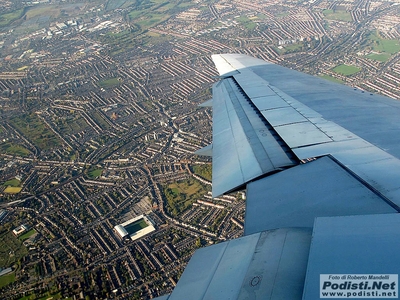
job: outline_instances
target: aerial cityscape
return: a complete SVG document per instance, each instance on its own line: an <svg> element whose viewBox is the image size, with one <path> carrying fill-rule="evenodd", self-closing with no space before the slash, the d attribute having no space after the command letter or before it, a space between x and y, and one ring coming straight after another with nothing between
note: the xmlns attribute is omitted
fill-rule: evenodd
<svg viewBox="0 0 400 300"><path fill-rule="evenodd" d="M225 0L192 1L186 0L69 0L0 1L0 299L151 299L171 292L195 249L242 236L246 196L244 191L215 198L211 196L211 158L193 153L212 143L212 109L201 104L212 98L211 86L219 79L210 55L217 53L242 53L359 89L368 94L377 93L400 100L400 1L348 0L273 1Z"/></svg>

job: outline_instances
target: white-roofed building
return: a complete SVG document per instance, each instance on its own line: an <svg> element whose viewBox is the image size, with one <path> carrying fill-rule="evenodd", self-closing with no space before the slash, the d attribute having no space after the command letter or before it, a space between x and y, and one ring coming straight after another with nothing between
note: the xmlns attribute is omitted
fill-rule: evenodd
<svg viewBox="0 0 400 300"><path fill-rule="evenodd" d="M141 216L136 217L125 222L114 227L114 229L121 238L122 239L123 239L128 236L133 240L139 239L139 238L144 236L156 230L153 223L150 218L144 215L139 215Z"/></svg>

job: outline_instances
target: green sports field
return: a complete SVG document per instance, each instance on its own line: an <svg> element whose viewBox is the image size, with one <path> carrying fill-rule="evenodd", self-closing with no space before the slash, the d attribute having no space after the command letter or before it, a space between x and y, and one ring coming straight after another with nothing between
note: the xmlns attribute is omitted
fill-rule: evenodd
<svg viewBox="0 0 400 300"><path fill-rule="evenodd" d="M337 66L331 70L333 71L340 74L347 76L352 75L360 71L361 69L357 67L349 65L342 64L342 65Z"/></svg>

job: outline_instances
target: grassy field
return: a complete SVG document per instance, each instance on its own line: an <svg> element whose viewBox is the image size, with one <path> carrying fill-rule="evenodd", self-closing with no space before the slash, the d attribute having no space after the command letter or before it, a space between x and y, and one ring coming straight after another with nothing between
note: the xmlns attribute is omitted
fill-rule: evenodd
<svg viewBox="0 0 400 300"><path fill-rule="evenodd" d="M300 51L302 49L303 45L302 43L295 43L293 44L285 45L284 48L284 52L293 52Z"/></svg>
<svg viewBox="0 0 400 300"><path fill-rule="evenodd" d="M135 40L136 37L140 31L139 27L137 26L135 31L122 31L118 33L108 33L101 38L103 42L108 44L112 46L113 48L111 55L113 56L118 54L123 53L128 50L137 47Z"/></svg>
<svg viewBox="0 0 400 300"><path fill-rule="evenodd" d="M56 146L60 145L60 141L56 135L34 114L26 114L21 116L15 117L10 120L13 126L15 126L26 138L34 143L38 147L43 150L49 150Z"/></svg>
<svg viewBox="0 0 400 300"><path fill-rule="evenodd" d="M337 66L331 70L339 74L346 75L344 76L349 76L354 74L360 71L360 68L354 66L342 64L342 65Z"/></svg>
<svg viewBox="0 0 400 300"><path fill-rule="evenodd" d="M181 181L170 184L164 188L164 193L167 200L167 204L168 210L173 216L177 216L191 206L193 202L200 198L206 193L207 193L207 189L198 181L193 179Z"/></svg>
<svg viewBox="0 0 400 300"><path fill-rule="evenodd" d="M392 40L384 39L380 37L378 32L371 32L368 37L370 47L371 46L373 50L374 51L379 52L383 52L393 54L400 52L400 41L398 40Z"/></svg>
<svg viewBox="0 0 400 300"><path fill-rule="evenodd" d="M132 49L136 48L140 45L146 45L148 42L152 44L162 42L166 40L166 37L154 38L154 34L147 34L148 30L153 27L166 21L170 16L175 15L191 6L195 5L193 2L184 0L150 0L129 0L125 1L119 0L113 1L109 0L107 4L108 8L116 7L127 8L129 11L126 16L127 21L131 24L131 29L116 33L108 33L101 37L101 41L109 45L111 49L110 54L112 56L117 56L125 53ZM167 39L173 38L171 35Z"/></svg>
<svg viewBox="0 0 400 300"><path fill-rule="evenodd" d="M19 193L22 189L21 187L9 187L11 186L7 187L4 191L4 193L11 194L15 194Z"/></svg>
<svg viewBox="0 0 400 300"><path fill-rule="evenodd" d="M61 116L57 118L56 123L56 127L58 131L61 135L65 134L75 134L78 132L85 130L90 127L80 114L79 112L69 112L71 113L67 116Z"/></svg>
<svg viewBox="0 0 400 300"><path fill-rule="evenodd" d="M0 288L2 288L4 286L9 285L7 284L11 283L15 281L15 273L13 272L11 273L10 273L6 275L0 276Z"/></svg>
<svg viewBox="0 0 400 300"><path fill-rule="evenodd" d="M170 16L171 15L157 14L147 14L145 18L142 18L135 24L139 25L142 30L147 30L147 29L156 25L169 18Z"/></svg>
<svg viewBox="0 0 400 300"><path fill-rule="evenodd" d="M106 121L102 115L96 111L93 111L91 115L94 121L103 129L110 129L111 127L109 123L107 122Z"/></svg>
<svg viewBox="0 0 400 300"><path fill-rule="evenodd" d="M195 174L209 181L213 180L212 179L212 165L210 164L205 164L203 165L195 165L192 167Z"/></svg>
<svg viewBox="0 0 400 300"><path fill-rule="evenodd" d="M136 222L125 227L125 228L129 234L132 234L144 228L148 227L148 225L143 219Z"/></svg>
<svg viewBox="0 0 400 300"><path fill-rule="evenodd" d="M27 20L34 18L45 15L48 16L52 16L50 17L57 18L60 14L60 8L56 6L50 5L46 5L44 6L40 6L32 7L27 11L25 15Z"/></svg>
<svg viewBox="0 0 400 300"><path fill-rule="evenodd" d="M126 3L126 0L113 0L111 1L107 1L105 8L105 10L114 10L121 7L122 6Z"/></svg>
<svg viewBox="0 0 400 300"><path fill-rule="evenodd" d="M320 75L319 77L333 82L340 83L344 83L343 81L334 77L327 75L323 74L325 75Z"/></svg>
<svg viewBox="0 0 400 300"><path fill-rule="evenodd" d="M10 24L14 21L22 17L24 9L20 9L9 13L1 14L0 15L0 27L9 25Z"/></svg>
<svg viewBox="0 0 400 300"><path fill-rule="evenodd" d="M23 71L29 68L29 66L23 66L19 68L18 67L17 71Z"/></svg>
<svg viewBox="0 0 400 300"><path fill-rule="evenodd" d="M352 21L351 13L343 10L337 10L327 9L322 11L326 19L349 22Z"/></svg>
<svg viewBox="0 0 400 300"><path fill-rule="evenodd" d="M26 20L39 18L44 16L48 17L53 20L58 18L62 15L76 16L77 12L82 12L82 10L86 5L83 0L81 4L78 2L72 5L67 3L65 4L58 4L48 5L46 4L29 7L25 14Z"/></svg>
<svg viewBox="0 0 400 300"><path fill-rule="evenodd" d="M15 178L11 179L7 181L3 184L4 186L19 187L20 185L20 180L19 180Z"/></svg>
<svg viewBox="0 0 400 300"><path fill-rule="evenodd" d="M370 59L372 59L378 61L385 62L389 60L391 56L390 54L386 53L379 53L381 54L376 53L372 53L366 56L366 57Z"/></svg>
<svg viewBox="0 0 400 300"><path fill-rule="evenodd" d="M237 19L243 26L244 26L249 30L254 30L257 25L257 24L252 21L251 19L246 16L242 16Z"/></svg>
<svg viewBox="0 0 400 300"><path fill-rule="evenodd" d="M35 229L32 229L27 232L18 237L19 240L24 241L36 233Z"/></svg>
<svg viewBox="0 0 400 300"><path fill-rule="evenodd" d="M0 152L3 153L20 156L24 157L29 155L30 152L27 149L20 145L12 143L13 142L7 142L0 145Z"/></svg>
<svg viewBox="0 0 400 300"><path fill-rule="evenodd" d="M61 292L59 292L55 294L51 294L50 292L46 292L47 295L40 297L39 297L35 294L27 295L18 299L19 300L49 300L66 299L64 300L73 299L71 298L66 298L68 297L63 298L61 294Z"/></svg>
<svg viewBox="0 0 400 300"><path fill-rule="evenodd" d="M90 177L88 178L94 179L100 177L102 173L103 169L96 169L89 171L88 175Z"/></svg>
<svg viewBox="0 0 400 300"><path fill-rule="evenodd" d="M98 82L99 86L103 88L110 88L116 86L117 86L121 83L120 82L118 78L108 78L110 79L103 80Z"/></svg>
<svg viewBox="0 0 400 300"><path fill-rule="evenodd" d="M276 17L281 18L288 16L290 13L286 11L284 12L278 13L276 16Z"/></svg>
<svg viewBox="0 0 400 300"><path fill-rule="evenodd" d="M18 238L13 235L12 231L10 231L0 235L0 267L5 268L9 267L18 262L18 260L25 256L28 252L26 248Z"/></svg>
<svg viewBox="0 0 400 300"><path fill-rule="evenodd" d="M263 20L267 19L267 16L264 14L261 13L257 14L256 18L257 16L257 19Z"/></svg>
<svg viewBox="0 0 400 300"><path fill-rule="evenodd" d="M175 196L176 196L179 194L184 194L188 197L189 197L195 194L201 189L201 185L196 182L184 181L182 182L174 183L169 185L169 187L172 191Z"/></svg>

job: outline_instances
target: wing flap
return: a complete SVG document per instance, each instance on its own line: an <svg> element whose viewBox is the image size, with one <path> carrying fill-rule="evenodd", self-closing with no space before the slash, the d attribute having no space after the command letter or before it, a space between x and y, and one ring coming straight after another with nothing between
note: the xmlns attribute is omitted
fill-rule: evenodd
<svg viewBox="0 0 400 300"><path fill-rule="evenodd" d="M267 127L263 119L241 92L234 81L228 78L221 81L213 86L213 198L227 192L234 190L242 186L247 182L264 174L273 172L280 168L290 166L295 164L292 153L288 153L288 149L283 148L280 142L276 139L275 132Z"/></svg>
<svg viewBox="0 0 400 300"><path fill-rule="evenodd" d="M245 219L245 235L252 234L261 230L268 230L276 228L295 227L312 227L315 218L321 216L334 216L385 213L395 213L396 211L386 200L369 188L336 162L329 157L323 157L311 162L294 167L250 183L247 186L246 214Z"/></svg>

